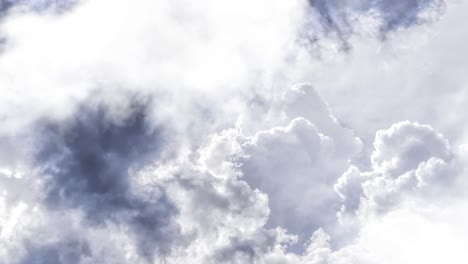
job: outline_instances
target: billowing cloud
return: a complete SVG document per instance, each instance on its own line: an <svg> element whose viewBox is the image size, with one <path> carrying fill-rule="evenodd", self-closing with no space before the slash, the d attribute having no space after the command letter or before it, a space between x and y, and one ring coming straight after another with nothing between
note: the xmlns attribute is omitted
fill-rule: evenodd
<svg viewBox="0 0 468 264"><path fill-rule="evenodd" d="M269 225L286 227L291 232L307 237L319 227L332 226L336 219L336 212L339 208L339 204L336 194L333 190L333 185L347 166L349 161L361 150L361 141L354 137L352 131L343 127L331 113L327 105L309 84L296 85L286 94L278 109L284 109L279 113L275 113L274 117L284 117L289 123L285 126L280 126L259 132L244 144L245 159L240 163L244 179L252 186L266 192L269 197L269 204L272 211L269 220Z"/></svg>
<svg viewBox="0 0 468 264"><path fill-rule="evenodd" d="M337 182L334 188L342 199L343 204L339 215L341 223L352 230L362 221L366 226L366 220L375 216L386 218L387 213L392 214L393 210L398 210L403 206L413 206L425 203L423 207L430 206L440 206L439 201L445 201L459 198L459 190L460 178L466 166L461 157L450 146L447 140L440 134L434 131L430 126L407 122L402 122L392 125L390 129L378 131L374 142L374 150L371 156L371 170L363 172L354 166L350 167Z"/></svg>
<svg viewBox="0 0 468 264"><path fill-rule="evenodd" d="M453 181L455 176L450 164L454 158L448 141L441 135L435 132L430 126L407 122L403 122L392 125L388 130L378 130L374 143L374 150L371 156L372 171L362 173L357 167L351 167L338 181L334 188L346 203L345 209L355 211L361 202L361 206L369 206L378 211L382 210L386 211L388 207L397 202L406 192L413 193L418 190L436 189L440 186L447 188Z"/></svg>

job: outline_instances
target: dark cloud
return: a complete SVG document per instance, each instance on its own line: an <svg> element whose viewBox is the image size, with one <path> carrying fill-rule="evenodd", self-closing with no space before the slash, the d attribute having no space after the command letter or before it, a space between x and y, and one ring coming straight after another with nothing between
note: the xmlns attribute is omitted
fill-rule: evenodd
<svg viewBox="0 0 468 264"><path fill-rule="evenodd" d="M104 106L81 106L72 119L67 122L42 121L38 126L38 136L35 158L37 165L45 183L45 205L54 210L73 208L81 209L91 225L102 225L110 221L128 226L137 238L141 252L149 257L157 250L161 252L168 252L173 235L178 229L172 222L172 218L177 212L176 208L168 198L162 188L154 187L151 194L145 194L136 190L132 172L157 159L165 144L163 128L151 129L147 119L147 108L145 104L134 103L129 113L120 118L111 117Z"/></svg>
<svg viewBox="0 0 468 264"><path fill-rule="evenodd" d="M4 0L0 0L0 17L2 17L14 4L14 2L12 1Z"/></svg>

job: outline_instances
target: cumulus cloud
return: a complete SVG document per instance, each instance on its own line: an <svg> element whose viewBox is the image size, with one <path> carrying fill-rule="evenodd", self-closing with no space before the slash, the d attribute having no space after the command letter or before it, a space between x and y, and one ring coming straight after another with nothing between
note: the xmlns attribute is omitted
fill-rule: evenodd
<svg viewBox="0 0 468 264"><path fill-rule="evenodd" d="M240 163L244 181L268 194L271 213L269 220L269 226L282 226L296 234L300 234L303 240L319 227L332 226L336 218L335 214L339 206L337 197L333 190L333 185L354 155L360 152L361 146L360 140L354 136L351 130L343 127L333 115L326 104L309 84L296 85L286 93L278 108L283 111L275 113L274 117L284 117L287 122L285 126L280 126L258 132L243 144L245 156Z"/></svg>
<svg viewBox="0 0 468 264"><path fill-rule="evenodd" d="M392 125L390 129L378 131L374 142L374 150L371 156L372 171L362 173L357 167L350 167L337 182L335 189L345 203L343 210L357 211L360 206L364 210L387 211L389 207L397 203L407 193L429 192L430 189L446 188L450 189L456 175L453 153L447 140L440 134L434 131L430 126L407 122L403 122Z"/></svg>
<svg viewBox="0 0 468 264"><path fill-rule="evenodd" d="M448 217L456 211L464 218L465 212L466 196L459 191L460 186L465 186L464 175L467 165L463 154L450 146L447 140L430 126L406 121L392 125L389 129L377 131L374 143L374 150L371 156L372 170L363 172L354 166L350 167L337 182L335 189L344 203L340 216L343 224L353 224L358 226L359 234L356 241L330 254L326 263L341 263L347 259L351 263L398 263L413 262L436 263L446 258L456 262L466 257L457 247L451 244L466 239L466 233L454 234L453 230L458 229L459 222ZM429 238L425 234L433 234Z"/></svg>
<svg viewBox="0 0 468 264"><path fill-rule="evenodd" d="M265 263L384 263L391 264L415 262L430 263L438 263L442 261L449 261L457 263L466 258L466 254L460 246L467 237L466 228L462 227L466 214L466 194L458 190L465 187L466 155L447 145L447 140L429 126L416 123L402 122L376 133L374 154L381 154L381 150L390 147L399 154L426 146L421 155L402 171L397 174L386 167L374 166L371 171L362 172L353 166L339 179L335 187L345 206L340 217L342 225L354 225L356 233L353 238L338 248L334 247L332 241L340 237L332 236L322 229L318 229L311 237L303 254L269 254ZM385 155L386 158L397 160L395 155Z"/></svg>

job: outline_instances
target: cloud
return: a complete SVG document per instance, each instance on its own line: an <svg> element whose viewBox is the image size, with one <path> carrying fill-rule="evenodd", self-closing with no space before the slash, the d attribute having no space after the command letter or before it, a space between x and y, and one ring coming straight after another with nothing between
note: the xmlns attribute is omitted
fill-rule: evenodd
<svg viewBox="0 0 468 264"><path fill-rule="evenodd" d="M465 258L467 253L460 247L466 240L466 229L462 227L460 220L466 218L466 206L456 203L448 207L430 202L422 202L412 205L405 205L393 210L384 216L368 219L362 223L359 236L353 243L334 252L330 247L325 246L322 250L329 253L321 263L379 263L392 264L413 262L436 263L443 261L450 261L456 263ZM293 264L302 262L289 262ZM454 218L456 213L459 217Z"/></svg>
<svg viewBox="0 0 468 264"><path fill-rule="evenodd" d="M405 27L420 23L424 21L422 14L430 9L430 11L437 11L445 2L434 0L420 1L415 0L407 1L379 1L365 0L351 1L344 3L337 1L309 0L311 6L318 10L324 24L329 27L342 31L352 30L349 27L352 22L353 16L374 12L381 18L381 26L380 30L385 31L395 30L399 27Z"/></svg>
<svg viewBox="0 0 468 264"><path fill-rule="evenodd" d="M316 127L306 119L295 119L285 128L275 128L271 130L259 132L246 149L247 158L242 164L244 179L252 186L266 192L270 197L269 201L272 214L269 219L269 223L273 226L285 226L292 232L299 233L305 230L312 230L332 220L334 211L333 206L335 195L328 189L333 181L333 171L326 164L328 160L334 157L335 146L332 139L319 133ZM319 210L321 214L314 217Z"/></svg>
<svg viewBox="0 0 468 264"><path fill-rule="evenodd" d="M466 36L458 26L467 4L447 4L446 14L443 1L301 1L265 0L228 2L205 0L195 4L189 1L92 1L59 1L1 1L0 112L0 263L287 263L295 264L455 262L466 257L460 245L466 244L466 179L466 150L458 145L465 134L460 114L446 115L464 103L462 51L449 54Z"/></svg>
<svg viewBox="0 0 468 264"><path fill-rule="evenodd" d="M392 206L399 203L407 194L430 192L431 189L436 190L441 187L449 189L456 176L454 154L447 140L440 134L434 131L431 126L407 122L402 122L392 125L389 129L377 131L373 150L371 157L372 170L368 172L362 172L355 167L350 167L337 182L335 189L345 203L343 209L352 212L359 209L366 210L374 210L378 212L386 211Z"/></svg>
<svg viewBox="0 0 468 264"><path fill-rule="evenodd" d="M372 157L372 172L362 172L354 166L341 177L333 190L334 177L325 175L322 182L315 173L309 186L290 186L296 172L311 172L318 167L306 164L326 164L328 159L337 160L333 138L321 134L316 126L304 118L294 118L288 126L260 132L253 138L245 138L235 130L225 131L203 147L198 157L188 153L177 158L157 162L134 175L118 173L114 176L131 179L136 183L125 185L129 189L109 188L93 196L94 189L60 184L61 188L72 194L55 199L59 207L44 203L39 212L32 211L33 205L26 205L19 213L23 215L23 221L33 221L25 229L46 239L15 244L24 250L23 263L45 261L61 263L94 263L113 260L117 263L145 263L150 260L142 251L145 244L152 248L166 245L170 250L164 255L154 256L156 261L165 261L169 263L183 263L190 260L196 263L242 263L249 262L272 263L372 263L385 259L388 251L378 251L378 246L391 247L378 239L374 230L391 230L388 225L406 227L407 223L424 224L421 230L435 226L438 235L445 236L442 222L460 206L458 198L448 195L453 188L443 177L461 170L453 160L461 160L446 140L429 126L406 122L398 123L389 128L377 132ZM258 175L276 175L271 180L282 180L281 175L288 175L287 180L273 184L296 192L303 203L324 201L324 197L331 197L334 202L326 201L318 207L307 207L310 217L288 213L290 219L316 221L303 230L315 230L303 253L291 253L287 251L288 245L298 240L287 233L295 230L294 225L279 223L288 230L274 228L279 222L266 226L267 221L278 219L285 211L278 210L274 202L286 203L287 199L276 199L284 194L261 186L255 191L254 175ZM139 141L131 141L135 135L142 136L147 128L136 125L145 112L137 106L135 111L118 121L107 120L98 112L80 110L78 120L71 120L59 131L64 139L68 138L67 127L80 135L79 139L94 139L103 132L98 127L113 128L108 140L119 137L119 143L132 142L136 147ZM358 227L357 240L336 249L332 246L340 236L330 235L319 225L340 225L331 219L339 209L340 197L349 211L342 211L342 217L353 217ZM167 210L165 200L158 200L158 190L163 190L176 212L170 218L170 225L177 225L177 232L167 233L169 240L148 240L158 229L157 219L166 219L159 214L148 213L146 209ZM456 208L447 208L442 219L433 221L431 217L444 202L430 199L432 189L445 194L443 199L458 199ZM127 161L132 161L132 152L119 152L119 144L112 144L113 148L104 148L100 140L86 145L114 155L125 155ZM228 159L244 152L250 154L244 162L250 166L262 166L260 171L249 176L243 166L237 167L238 159ZM103 248L95 243L102 243L103 239L113 245L123 242L126 256L113 253L113 247ZM281 159L275 159L275 149L287 150L290 146L287 162L295 166L282 166ZM68 232L50 240L58 230L49 227L52 222L56 226L74 223ZM415 254L402 258L390 258L386 263L396 263L416 257L422 249L413 247ZM92 134L86 129L78 129L81 120L94 120ZM317 200L306 200L303 192L310 188L317 193ZM419 154L401 164L397 160L412 152ZM384 235L393 241L401 241L403 233ZM71 151L73 144L62 144L70 150L50 152L60 156ZM109 216L106 224L93 224L89 219L94 217L101 220ZM146 226L136 219L139 215L153 219ZM104 162L102 166L131 166L127 162L113 163ZM128 199L128 203L106 203L116 197ZM102 212L98 215L90 206L99 205ZM28 232L23 232L19 241L28 241ZM54 129L47 132L55 136L53 142L60 143ZM147 198L130 192L137 191L150 194ZM158 134L149 133L150 141L158 138ZM85 182L91 174L84 176L77 172L76 177L83 177ZM274 163L260 163L261 158L266 158ZM279 165L278 169L266 170L268 166ZM59 168L69 162L61 162L54 165ZM359 196L359 203L349 201ZM125 226L125 234L117 230ZM319 167L323 174L328 167ZM331 207L328 216L322 213ZM335 129L347 130L336 124ZM225 161L220 163L213 159L220 158ZM317 188L318 183L323 184L324 189ZM53 155L42 155L44 160ZM144 151L136 157L146 156ZM52 183L49 178L44 187ZM131 215L122 217L121 212ZM315 215L319 208L321 215ZM439 245L433 242L429 247ZM415 239L423 239L415 234ZM52 177L65 177L58 174ZM74 201L79 196L80 202ZM310 151L302 153L297 150Z"/></svg>
<svg viewBox="0 0 468 264"><path fill-rule="evenodd" d="M327 228L334 232L335 223L337 219L336 214L340 205L339 198L333 190L334 183L348 166L348 162L361 150L361 142L350 129L343 127L333 115L327 105L319 96L310 84L305 83L294 86L272 102L263 100L263 104L271 107L263 110L252 108L253 121L245 118L240 121L238 130L228 130L213 139L211 147L207 148L212 154L202 152L202 158L205 163L219 173L226 171L226 165L221 160L232 160L239 169L243 179L253 188L257 188L268 195L268 204L271 211L266 227L270 228L283 227L293 234L297 234L300 240L295 247L302 251L301 244L317 229L321 227ZM243 133L244 129L248 130L261 129L251 137Z"/></svg>
<svg viewBox="0 0 468 264"><path fill-rule="evenodd" d="M1 30L5 41L0 61L0 86L2 90L0 116L3 122L0 134L6 143L2 148L1 163L13 176L18 170L23 177L2 179L2 217L4 221L1 262L9 262L16 255L15 260L25 262L144 263L159 261L208 263L220 259L233 261L251 251L256 252L253 258L277 244L279 231L262 229L269 212L266 196L236 178L237 173L231 172L229 177L210 173L213 169L200 169L198 160L181 161L187 150L192 156L203 145L206 135L235 122L239 109L236 102L250 96L252 83L269 83L285 64L286 55L279 51L294 45L296 22L301 16L303 3L271 2L252 5L249 0L228 6L209 1L196 6L184 0L176 3L143 1L131 3L113 0L111 8L108 1L85 1L60 16L47 12L12 12L2 21ZM68 254L67 241L81 241L89 246L89 251L74 251ZM143 105L134 104L133 93L153 99ZM167 180L159 178L159 173L172 166L176 168ZM274 17L258 17L264 13L276 13Z"/></svg>
<svg viewBox="0 0 468 264"><path fill-rule="evenodd" d="M421 125L417 123L402 122L393 125L388 130L381 130L377 132L374 144L375 150L371 157L372 165L375 170L382 171L391 175L398 175L406 171L416 168L422 162L431 158L439 158L445 160L449 160L451 155L450 150L450 146L448 142L442 135L435 132L432 127L425 125Z"/></svg>
<svg viewBox="0 0 468 264"><path fill-rule="evenodd" d="M190 260L201 263L216 263L220 261L231 263L239 263L256 259L260 256L279 240L276 230L267 231L262 228L268 216L267 197L257 190L252 190L244 181L240 181L234 170L229 173L214 175L210 173L196 160L192 162L182 160L177 163L157 166L154 170L149 170L142 175L143 179L148 182L162 183L179 210L177 221L186 243L175 245L175 253L167 261L176 263Z"/></svg>
<svg viewBox="0 0 468 264"><path fill-rule="evenodd" d="M65 11L69 10L77 4L78 4L78 0L2 0L0 3L0 20L5 16L17 13L35 12L36 13L52 13L59 14Z"/></svg>
<svg viewBox="0 0 468 264"><path fill-rule="evenodd" d="M337 248L333 246L333 239L343 239L338 236L331 236L322 229L318 229L312 236L303 254L275 253L266 256L265 263L321 263L325 264L352 263L379 263L392 264L416 262L429 263L438 263L442 261L458 262L466 257L466 253L461 246L467 238L466 228L462 227L467 215L466 194L458 190L465 188L466 155L449 146L446 140L429 126L408 122L393 124L390 128L376 132L374 155L379 157L382 149L393 148L398 154L417 149L423 145L427 147L417 161L413 160L412 165L395 175L395 171L378 165L372 167L372 171L362 172L353 166L339 179L335 188L347 206L358 205L346 215L341 215L342 225L349 225L349 220L354 221L356 234L353 238ZM386 158L397 160L394 155L385 155Z"/></svg>
<svg viewBox="0 0 468 264"><path fill-rule="evenodd" d="M355 130L370 149L375 131L403 120L411 120L431 125L446 136L450 140L461 144L464 140L464 129L452 129L465 123L462 116L446 114L455 112L465 101L465 82L463 73L466 68L466 62L458 56L464 52L457 48L468 39L465 31L457 26L467 7L466 1L446 3L444 12L436 23L420 24L388 33L385 41L376 40L373 30L375 19L365 19L356 25L363 34L355 33L349 40L352 47L346 54L328 50L315 67L312 84L330 105L337 117ZM333 47L325 42L326 47Z"/></svg>
<svg viewBox="0 0 468 264"><path fill-rule="evenodd" d="M293 63L290 58L296 53L295 42L298 25L303 15L305 2L265 1L253 4L249 1L238 2L235 6L209 1L194 6L190 1L166 2L155 2L140 0L131 4L125 1L114 1L110 9L107 0L83 1L64 16L49 14L20 14L12 16L2 23L2 31L6 42L0 66L2 74L0 81L2 87L9 87L3 96L1 113L11 125L19 125L45 115L70 115L70 107L89 98L91 94L113 103L117 103L119 95L129 91L157 95L159 108L158 116L166 120L174 120L174 116L190 115L200 108L214 116L223 115L215 121L235 122L239 108L226 105L237 105L238 101L276 82L286 78L282 72ZM186 128L192 120L178 118L177 126ZM36 103L34 98L48 93L48 98ZM274 14L274 16L262 16L262 14ZM199 103L202 97L207 103Z"/></svg>
<svg viewBox="0 0 468 264"><path fill-rule="evenodd" d="M459 226L459 221L452 219L450 215L456 212L463 218L466 213L466 195L460 193L461 186L465 186L464 173L467 165L463 154L450 146L447 140L430 126L406 121L394 124L388 129L377 131L374 143L375 148L371 156L372 166L370 171L363 172L352 166L337 182L335 189L343 200L342 219L348 225L350 220L359 226L357 240L329 255L326 263L340 263L351 258L351 263L400 263L413 262L436 263L443 260L457 261L466 257L454 243L458 243L466 238L466 234ZM462 233L454 231L459 229Z"/></svg>
<svg viewBox="0 0 468 264"><path fill-rule="evenodd" d="M20 262L25 264L28 263L34 264L37 263L49 263L53 264L68 263L82 263L84 259L90 255L90 249L88 244L81 241L71 240L67 241L60 241L59 243L50 245L41 245L38 247L27 247L28 255L23 258Z"/></svg>
<svg viewBox="0 0 468 264"><path fill-rule="evenodd" d="M153 259L155 254L169 254L173 239L177 238L178 228L172 219L177 213L177 209L167 196L164 189L154 185L150 193L141 191L134 179L133 174L158 157L165 145L165 139L161 129L153 129L147 122L147 107L136 101L121 119L116 119L101 105L85 105L79 108L69 121L59 122L55 120L40 120L35 124L33 133L29 133L29 145L21 142L24 138L12 138L18 142L14 145L24 145L32 156L32 160L27 171L28 176L10 177L4 181L7 192L14 192L5 196L7 203L13 205L21 201L25 202L28 207L37 203L44 213L49 212L61 211L65 213L76 210L83 213L83 217L79 217L81 228L104 228L111 223L118 226L124 226L130 237L136 241L139 254L148 259ZM49 262L65 263L76 259L75 263L79 263L79 253L66 253L67 249L62 247L70 239L65 239L42 245L34 243L30 246L26 245L26 253L23 263L34 262L40 263ZM28 194L20 189L26 188L37 193ZM72 234L70 240L82 239L76 234ZM18 156L19 161L26 162L28 157ZM94 248L87 253L91 256L95 255Z"/></svg>
<svg viewBox="0 0 468 264"><path fill-rule="evenodd" d="M177 213L175 206L169 200L162 189L154 188L152 196L139 195L132 187L132 171L137 171L146 164L157 158L164 145L163 133L147 126L147 115L145 106L135 104L123 120L107 120L106 114L100 106L92 107L85 106L78 111L69 124L56 124L52 123L38 124L38 142L36 146L35 162L38 167L38 172L44 179L44 192L46 205L58 210L62 208L79 208L85 212L87 219L93 223L102 224L108 221L124 222L137 236L143 254L148 254L151 258L154 249L158 249L160 254L169 250L173 231L177 233L177 227L171 224L173 215Z"/></svg>

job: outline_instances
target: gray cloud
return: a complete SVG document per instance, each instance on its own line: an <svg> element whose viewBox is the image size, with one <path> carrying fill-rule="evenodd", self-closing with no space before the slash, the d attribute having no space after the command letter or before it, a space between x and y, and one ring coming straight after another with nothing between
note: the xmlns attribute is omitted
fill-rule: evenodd
<svg viewBox="0 0 468 264"><path fill-rule="evenodd" d="M300 43L315 57L321 58L330 56L329 52L347 53L354 48L353 37L370 35L374 38L384 42L389 39L390 35L402 29L406 29L414 27L418 25L426 24L437 21L445 11L445 0L399 0L395 1L387 0L352 0L348 1L332 0L308 0L309 5L308 18L305 19L300 39ZM330 41L335 44L330 46Z"/></svg>
<svg viewBox="0 0 468 264"><path fill-rule="evenodd" d="M51 12L59 13L68 10L78 3L78 0L0 0L0 18L7 13L12 9L17 7L23 11L44 12L46 11Z"/></svg>
<svg viewBox="0 0 468 264"><path fill-rule="evenodd" d="M38 125L38 135L35 157L39 172L44 178L45 202L48 207L55 210L61 210L69 208L77 208L83 210L90 224L101 225L109 221L128 225L138 241L141 252L149 257L156 251L167 252L174 232L178 229L172 222L172 217L178 212L162 189L155 186L150 195L141 194L133 187L132 172L155 160L166 143L161 129L151 129L148 125L146 106L136 103L128 115L119 120L112 120L104 108L100 106L81 106L71 120L59 123L44 121Z"/></svg>
<svg viewBox="0 0 468 264"><path fill-rule="evenodd" d="M341 34L350 34L352 30L351 25L352 16L372 12L377 12L381 19L381 24L380 29L382 33L395 30L401 27L406 27L421 23L428 21L420 15L430 9L441 10L444 4L443 0L400 0L396 1L382 0L358 0L346 1L334 0L330 1L324 0L309 0L310 5L318 11L323 25L328 29L337 31Z"/></svg>
<svg viewBox="0 0 468 264"><path fill-rule="evenodd" d="M229 244L223 247L216 249L213 255L212 259L212 263L254 263L261 262L261 260L268 251L271 251L275 244L277 239L275 232L265 230L262 230L251 237L246 238L238 237L231 237L229 240Z"/></svg>
<svg viewBox="0 0 468 264"><path fill-rule="evenodd" d="M92 254L89 244L85 241L83 241L76 239L70 239L48 244L30 244L26 246L27 254L18 262L21 264L41 264L45 263L50 264L76 264L83 263L82 261L88 257Z"/></svg>
<svg viewBox="0 0 468 264"><path fill-rule="evenodd" d="M0 2L0 17L12 7L14 3L11 1L7 1L3 0L1 1Z"/></svg>

